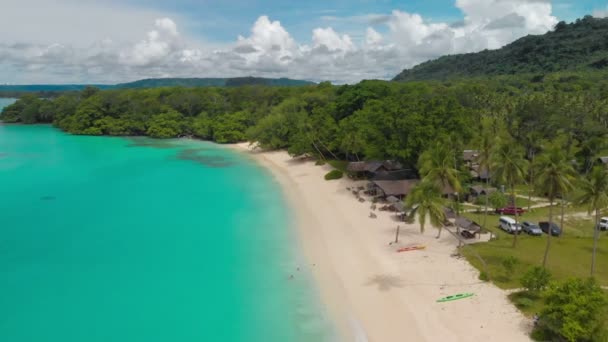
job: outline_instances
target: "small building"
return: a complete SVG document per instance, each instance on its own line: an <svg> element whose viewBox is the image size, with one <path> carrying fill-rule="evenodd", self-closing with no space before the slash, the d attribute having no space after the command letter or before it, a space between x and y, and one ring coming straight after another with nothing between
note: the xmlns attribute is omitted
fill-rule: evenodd
<svg viewBox="0 0 608 342"><path fill-rule="evenodd" d="M488 168L482 167L484 168L480 167L481 166L477 164L473 164L469 167L470 169L470 173L472 178L483 181L490 179L490 174L487 169Z"/></svg>
<svg viewBox="0 0 608 342"><path fill-rule="evenodd" d="M480 185L470 186L470 195L473 197L486 196L491 194L497 191L497 189L492 187L487 188Z"/></svg>
<svg viewBox="0 0 608 342"><path fill-rule="evenodd" d="M393 196L399 198L403 198L410 194L413 189L421 180L415 179L410 179L408 180L375 180L371 182L373 190L375 194L380 196L385 197Z"/></svg>
<svg viewBox="0 0 608 342"><path fill-rule="evenodd" d="M457 217L455 221L455 225L461 229L461 235L466 238L472 238L474 237L481 232L481 226L475 222L467 218L463 217Z"/></svg>
<svg viewBox="0 0 608 342"><path fill-rule="evenodd" d="M467 163L471 164L475 162L479 156L479 151L475 150L464 150L463 153L463 160L466 164Z"/></svg>
<svg viewBox="0 0 608 342"><path fill-rule="evenodd" d="M608 156L603 156L605 157L600 157L598 158L598 162L604 165L608 166Z"/></svg>
<svg viewBox="0 0 608 342"><path fill-rule="evenodd" d="M357 178L370 178L380 174L385 174L394 171L401 170L403 167L399 162L390 160L385 161L368 161L352 162L348 163L346 170L348 174Z"/></svg>

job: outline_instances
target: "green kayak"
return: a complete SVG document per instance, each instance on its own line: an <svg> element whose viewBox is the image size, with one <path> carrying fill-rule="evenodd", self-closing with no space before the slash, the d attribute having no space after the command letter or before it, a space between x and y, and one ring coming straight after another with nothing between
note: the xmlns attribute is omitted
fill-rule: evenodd
<svg viewBox="0 0 608 342"><path fill-rule="evenodd" d="M445 297L438 300L436 301L439 302L445 302L457 300L467 298L475 295L473 294L475 293L461 293L463 294L458 294Z"/></svg>

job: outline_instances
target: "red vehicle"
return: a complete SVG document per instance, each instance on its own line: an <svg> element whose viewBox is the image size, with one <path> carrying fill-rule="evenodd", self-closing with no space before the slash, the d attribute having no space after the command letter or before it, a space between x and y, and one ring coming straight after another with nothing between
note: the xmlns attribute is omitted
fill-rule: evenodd
<svg viewBox="0 0 608 342"><path fill-rule="evenodd" d="M498 208L494 211L498 214L503 215L521 215L526 212L524 208L519 207L509 206L509 207Z"/></svg>

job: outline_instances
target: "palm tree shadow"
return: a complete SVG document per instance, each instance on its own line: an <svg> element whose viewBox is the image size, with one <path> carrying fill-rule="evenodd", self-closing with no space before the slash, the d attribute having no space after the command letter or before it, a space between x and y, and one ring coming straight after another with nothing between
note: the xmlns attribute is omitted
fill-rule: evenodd
<svg viewBox="0 0 608 342"><path fill-rule="evenodd" d="M367 286L377 286L378 290L383 292L388 291L394 288L400 288L404 286L403 282L401 278L397 276L387 275L377 275L370 278L366 283Z"/></svg>

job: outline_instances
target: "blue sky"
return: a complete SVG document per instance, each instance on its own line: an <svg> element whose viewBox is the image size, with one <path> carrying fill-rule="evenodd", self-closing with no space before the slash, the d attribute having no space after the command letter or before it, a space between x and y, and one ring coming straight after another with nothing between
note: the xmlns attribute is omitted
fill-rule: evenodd
<svg viewBox="0 0 608 342"><path fill-rule="evenodd" d="M387 14L394 10L400 10L421 15L431 21L444 22L455 22L463 19L463 12L454 5L454 0L397 1L393 0L350 0L327 1L317 0L299 1L261 0L182 0L165 1L132 0L127 1L135 6L159 9L163 11L178 13L192 20L188 28L192 34L201 36L213 41L230 41L239 35L247 34L253 22L261 15L267 15L271 18L281 21L282 25L298 40L310 39L310 31L316 27L327 25L328 21L322 17L346 17L363 16L371 13L380 14ZM597 10L606 8L608 4L606 0L553 0L553 14L561 20L571 21ZM354 31L358 27L352 22L332 22L334 29L342 31Z"/></svg>
<svg viewBox="0 0 608 342"><path fill-rule="evenodd" d="M53 0L3 0L0 15L0 83L115 83L150 77L205 77L238 76L288 77L340 83L350 83L371 78L389 79L403 69L442 55L471 52L498 48L528 34L544 34L560 20L571 21L590 13L601 18L608 16L608 0L428 0L424 1L318 0L292 1L266 0Z"/></svg>

